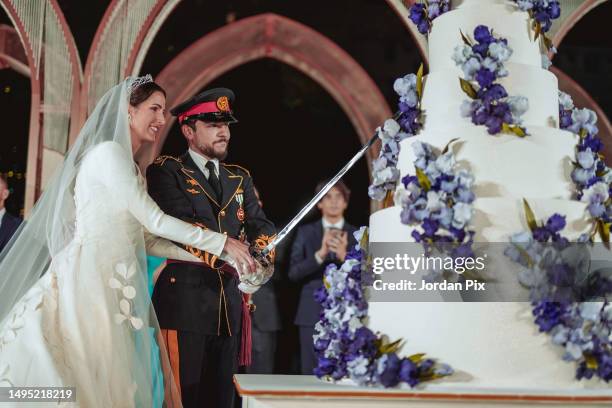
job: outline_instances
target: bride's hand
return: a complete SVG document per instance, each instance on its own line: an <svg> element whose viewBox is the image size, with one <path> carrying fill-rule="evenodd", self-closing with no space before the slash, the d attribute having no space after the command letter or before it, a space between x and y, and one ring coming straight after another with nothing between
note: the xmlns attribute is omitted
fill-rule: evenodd
<svg viewBox="0 0 612 408"><path fill-rule="evenodd" d="M239 274L248 273L256 273L256 264L249 252L249 246L246 244L236 239L228 237L223 250L233 262Z"/></svg>

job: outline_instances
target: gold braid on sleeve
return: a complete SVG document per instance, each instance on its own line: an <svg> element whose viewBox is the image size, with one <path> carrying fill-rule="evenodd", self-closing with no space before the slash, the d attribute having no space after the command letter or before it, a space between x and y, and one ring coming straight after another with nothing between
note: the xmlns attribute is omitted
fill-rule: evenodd
<svg viewBox="0 0 612 408"><path fill-rule="evenodd" d="M198 258L208 266L211 268L216 268L220 266L217 263L218 257L207 252L193 247L188 245L184 245L184 248L190 253ZM207 230L208 228L204 225L197 222L192 224L193 225L201 228Z"/></svg>

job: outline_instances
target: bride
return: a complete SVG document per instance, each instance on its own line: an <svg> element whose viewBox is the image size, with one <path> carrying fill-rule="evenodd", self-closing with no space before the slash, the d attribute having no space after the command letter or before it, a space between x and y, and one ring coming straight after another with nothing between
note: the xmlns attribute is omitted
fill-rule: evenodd
<svg viewBox="0 0 612 408"><path fill-rule="evenodd" d="M164 347L160 342L159 329L147 290L146 251L157 256L193 261L198 260L170 241L189 245L221 257L254 272L256 267L245 244L221 234L199 228L164 214L146 192L143 179L132 157L142 144L154 141L157 133L164 124L165 92L148 77L130 78L111 89L103 96L85 124L58 173L47 188L26 222L0 256L0 386L76 387L76 402L65 405L85 407L152 407L159 402L154 396L156 390L165 389L165 406L181 407L180 399L173 398L175 388ZM161 361L163 380L157 369L157 361Z"/></svg>

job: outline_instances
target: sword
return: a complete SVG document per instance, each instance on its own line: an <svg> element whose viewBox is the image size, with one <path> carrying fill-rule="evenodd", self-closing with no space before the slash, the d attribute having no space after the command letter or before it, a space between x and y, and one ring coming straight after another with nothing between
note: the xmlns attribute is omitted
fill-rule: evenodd
<svg viewBox="0 0 612 408"><path fill-rule="evenodd" d="M265 248L259 251L250 253L259 261L266 258L267 256L295 227L304 217L320 200L350 169L378 139L378 134L376 133L345 165L296 215L276 236ZM393 117L395 121L401 116L402 112L398 110Z"/></svg>

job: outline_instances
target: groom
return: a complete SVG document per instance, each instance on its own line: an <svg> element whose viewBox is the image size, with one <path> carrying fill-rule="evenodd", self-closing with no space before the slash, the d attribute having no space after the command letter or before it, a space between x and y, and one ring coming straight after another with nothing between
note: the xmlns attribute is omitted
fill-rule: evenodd
<svg viewBox="0 0 612 408"><path fill-rule="evenodd" d="M170 363L181 394L184 407L233 407L235 393L232 376L237 372L239 353L246 344L240 335L250 330L250 318L245 296L239 291L237 275L219 270L219 262L215 256L187 247L188 251L200 258L207 265L169 260L157 281L153 295L153 301L161 329L166 341ZM178 117L181 130L189 145L188 151L180 157L160 156L147 170L148 191L164 212L204 228L223 233L233 238L249 241L262 248L269 243L275 232L274 226L268 219L258 204L250 173L242 167L223 163L228 151L230 136L229 125L236 122L232 109L234 94L230 89L218 88L203 92L172 109L171 113Z"/></svg>

